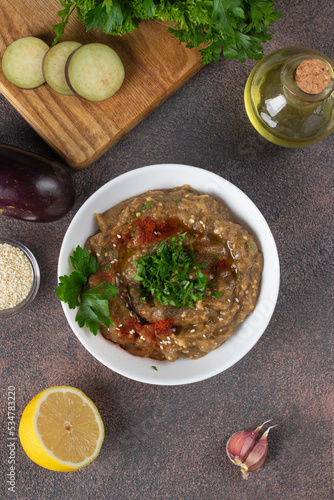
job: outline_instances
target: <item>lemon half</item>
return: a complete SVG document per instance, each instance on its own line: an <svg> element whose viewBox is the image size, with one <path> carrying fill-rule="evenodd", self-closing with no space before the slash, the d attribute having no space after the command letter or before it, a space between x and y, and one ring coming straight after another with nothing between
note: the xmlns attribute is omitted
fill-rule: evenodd
<svg viewBox="0 0 334 500"><path fill-rule="evenodd" d="M19 438L26 453L32 461L49 470L62 471L73 471L86 466L98 456L104 439L104 426L98 410L92 401L81 390L68 386L57 386L46 389L35 396L24 409L19 426Z"/></svg>

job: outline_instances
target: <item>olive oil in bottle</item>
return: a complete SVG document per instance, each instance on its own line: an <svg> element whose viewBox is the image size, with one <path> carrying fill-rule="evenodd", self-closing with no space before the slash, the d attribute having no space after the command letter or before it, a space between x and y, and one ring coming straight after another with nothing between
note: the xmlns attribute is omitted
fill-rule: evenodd
<svg viewBox="0 0 334 500"><path fill-rule="evenodd" d="M334 63L327 57L315 50L303 47L288 47L274 52L263 58L254 68L247 81L244 95L246 111L251 122L257 131L268 140L278 145L289 147L299 147L311 145L323 139L331 133L334 129Z"/></svg>

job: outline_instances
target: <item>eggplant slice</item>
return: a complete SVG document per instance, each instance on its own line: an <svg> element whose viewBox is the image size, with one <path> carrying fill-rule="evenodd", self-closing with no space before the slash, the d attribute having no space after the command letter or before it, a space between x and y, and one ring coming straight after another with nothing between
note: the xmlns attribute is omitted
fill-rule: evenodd
<svg viewBox="0 0 334 500"><path fill-rule="evenodd" d="M82 46L81 43L73 41L65 41L51 47L45 55L43 62L43 71L44 77L49 86L55 91L63 95L73 95L74 93L68 85L65 76L65 66L68 58L72 52Z"/></svg>
<svg viewBox="0 0 334 500"><path fill-rule="evenodd" d="M5 76L13 85L25 89L30 89L35 88L43 84L45 81L42 69L42 64L45 53L49 50L49 46L45 42L38 38L32 37L25 37L16 40L7 47L2 58L2 69Z"/></svg>
<svg viewBox="0 0 334 500"><path fill-rule="evenodd" d="M121 86L124 80L124 67L121 60L115 51L105 44L95 43L91 43L83 46L74 51L69 57L66 64L65 72L67 83L74 93L90 101L101 101L109 98L115 94Z"/></svg>

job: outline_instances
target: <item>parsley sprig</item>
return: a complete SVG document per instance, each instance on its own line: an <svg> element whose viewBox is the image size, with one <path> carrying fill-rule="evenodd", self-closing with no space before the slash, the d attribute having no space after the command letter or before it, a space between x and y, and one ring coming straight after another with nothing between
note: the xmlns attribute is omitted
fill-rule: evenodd
<svg viewBox="0 0 334 500"><path fill-rule="evenodd" d="M53 27L56 34L55 44L62 36L72 11L76 9L76 15L88 29L97 29L109 34L122 35L137 29L141 20L161 20L175 23L175 27L167 30L180 40L187 43L187 47L199 47L204 64L219 60L221 53L227 58L233 58L245 62L246 56L251 59L259 59L264 55L261 44L272 38L268 27L281 17L282 12L274 12L274 0L146 0L59 0L62 7L58 14L62 21Z"/></svg>
<svg viewBox="0 0 334 500"><path fill-rule="evenodd" d="M190 273L194 274L194 267L197 261L196 256L192 247L187 250L183 244L186 234L185 232L177 238L173 237L169 240L162 241L157 247L154 253L146 255L135 261L137 273L132 277L140 282L141 295L143 299L148 300L153 297L158 302L164 305L171 305L179 308L186 306L194 308L196 302L203 299L208 278L201 270L199 265L196 268L196 277L190 278Z"/></svg>
<svg viewBox="0 0 334 500"><path fill-rule="evenodd" d="M71 309L78 307L76 319L80 327L87 326L95 336L99 329L99 323L102 322L107 328L113 324L109 312L109 308L108 301L117 295L117 287L107 281L103 281L96 286L86 290L84 288L88 281L89 276L98 270L99 264L95 257L89 253L87 249L77 246L70 259L75 270L69 275L60 276L58 285L56 289L56 295L63 301L67 303Z"/></svg>

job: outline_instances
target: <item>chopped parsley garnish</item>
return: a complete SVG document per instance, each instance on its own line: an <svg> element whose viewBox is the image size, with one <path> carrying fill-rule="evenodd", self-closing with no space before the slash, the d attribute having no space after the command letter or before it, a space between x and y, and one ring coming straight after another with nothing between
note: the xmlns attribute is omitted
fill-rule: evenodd
<svg viewBox="0 0 334 500"><path fill-rule="evenodd" d="M196 276L189 277L194 274L193 268L197 261L195 253L192 247L187 250L183 244L186 234L185 232L177 237L173 237L169 240L165 240L160 243L153 254L146 255L135 261L137 272L132 278L140 281L140 288L142 299L147 300L153 298L158 302L164 305L171 305L177 307L181 307L188 306L194 308L196 302L203 299L208 278L201 270L199 266L196 269Z"/></svg>
<svg viewBox="0 0 334 500"><path fill-rule="evenodd" d="M86 290L84 289L89 277L98 270L99 264L95 257L89 253L87 249L77 246L70 259L75 270L68 277L67 275L59 277L60 282L56 289L56 295L63 301L67 303L71 309L79 307L76 317L76 320L80 327L87 326L95 336L99 329L99 323L102 322L107 328L113 324L109 312L109 308L108 301L117 295L117 287L107 281L103 281L96 286Z"/></svg>
<svg viewBox="0 0 334 500"><path fill-rule="evenodd" d="M252 251L255 251L255 246L252 244L250 244L250 247Z"/></svg>
<svg viewBox="0 0 334 500"><path fill-rule="evenodd" d="M222 292L215 292L211 295L215 298L218 298L223 295L225 294Z"/></svg>
<svg viewBox="0 0 334 500"><path fill-rule="evenodd" d="M153 365L152 364L151 368L156 371L158 371L157 367Z"/></svg>
<svg viewBox="0 0 334 500"><path fill-rule="evenodd" d="M206 262L202 262L200 265L200 268L203 269L207 269L209 266L210 265Z"/></svg>
<svg viewBox="0 0 334 500"><path fill-rule="evenodd" d="M148 202L141 207L140 210L141 211L145 210L151 207L152 203L152 201L150 201Z"/></svg>
<svg viewBox="0 0 334 500"><path fill-rule="evenodd" d="M107 253L113 249L110 247L104 247L105 248L102 248L101 252L103 256L106 252Z"/></svg>

